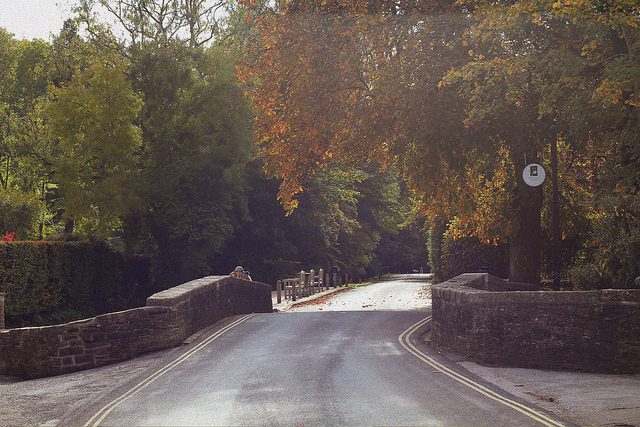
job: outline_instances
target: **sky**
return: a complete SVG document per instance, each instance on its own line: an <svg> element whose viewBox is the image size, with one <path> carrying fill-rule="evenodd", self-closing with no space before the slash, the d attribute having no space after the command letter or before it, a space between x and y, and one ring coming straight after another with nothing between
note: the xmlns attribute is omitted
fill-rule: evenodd
<svg viewBox="0 0 640 427"><path fill-rule="evenodd" d="M64 21L71 16L71 8L75 1L73 0L0 0L0 26L14 34L16 39L27 39L40 38L50 42L50 33L58 34L62 28Z"/></svg>

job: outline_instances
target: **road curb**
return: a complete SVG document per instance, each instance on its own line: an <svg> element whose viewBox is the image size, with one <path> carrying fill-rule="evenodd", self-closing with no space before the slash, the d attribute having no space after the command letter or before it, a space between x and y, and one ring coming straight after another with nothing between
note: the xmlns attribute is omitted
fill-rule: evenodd
<svg viewBox="0 0 640 427"><path fill-rule="evenodd" d="M314 294L310 296L301 298L295 301L288 300L284 300L278 305L274 297L273 312L284 312L288 310L297 305L312 301L339 291L343 291L352 288L346 287L335 287L337 288L332 288L325 291Z"/></svg>

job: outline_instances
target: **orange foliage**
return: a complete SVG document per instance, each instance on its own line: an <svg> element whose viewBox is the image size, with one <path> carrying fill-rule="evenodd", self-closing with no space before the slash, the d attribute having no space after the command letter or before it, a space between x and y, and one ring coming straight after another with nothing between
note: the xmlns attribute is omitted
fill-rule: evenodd
<svg viewBox="0 0 640 427"><path fill-rule="evenodd" d="M338 159L342 162L354 164L371 161L383 161L387 158L384 144L375 145L375 138L363 138L361 121L362 111L370 108L369 90L360 55L360 42L353 34L363 33L370 22L369 18L326 14L309 16L296 13L277 13L273 11L261 17L259 43L253 46L248 58L239 71L239 76L248 86L257 111L256 128L260 153L265 158L267 174L283 179L279 197L288 211L295 207L295 195L302 191L306 176ZM355 8L362 2L355 2Z"/></svg>

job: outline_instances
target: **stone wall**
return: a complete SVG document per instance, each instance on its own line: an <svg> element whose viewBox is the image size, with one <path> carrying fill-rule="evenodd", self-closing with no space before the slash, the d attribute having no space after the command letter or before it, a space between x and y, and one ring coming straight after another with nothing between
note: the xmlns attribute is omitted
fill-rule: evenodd
<svg viewBox="0 0 640 427"><path fill-rule="evenodd" d="M32 378L66 373L113 363L132 358L144 353L178 345L195 332L223 318L237 314L272 311L271 286L264 284L223 276L209 276L155 294L148 298L145 307L107 314L61 325L32 328L20 328L0 331L0 374Z"/></svg>
<svg viewBox="0 0 640 427"><path fill-rule="evenodd" d="M640 289L625 290L615 289L592 291L512 291L524 285L509 283L485 274L464 274L432 287L433 315L431 343L470 357L478 362L520 367L610 373L640 373Z"/></svg>

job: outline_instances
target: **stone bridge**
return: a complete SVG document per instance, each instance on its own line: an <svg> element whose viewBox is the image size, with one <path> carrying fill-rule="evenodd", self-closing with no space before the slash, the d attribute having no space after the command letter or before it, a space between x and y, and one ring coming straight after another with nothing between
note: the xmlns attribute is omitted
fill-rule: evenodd
<svg viewBox="0 0 640 427"><path fill-rule="evenodd" d="M468 356L480 362L517 367L609 373L640 373L640 289L610 289L587 291L540 291L529 289L530 285L514 284L483 273L466 273L432 287L432 302L433 318L430 343Z"/></svg>
<svg viewBox="0 0 640 427"><path fill-rule="evenodd" d="M271 286L262 283L224 276L210 276L180 285L152 295L146 300L146 306L108 314L60 325L0 330L0 374L31 378L62 374L109 364L132 358L144 353L177 346L195 332L228 316L258 312L272 312Z"/></svg>

